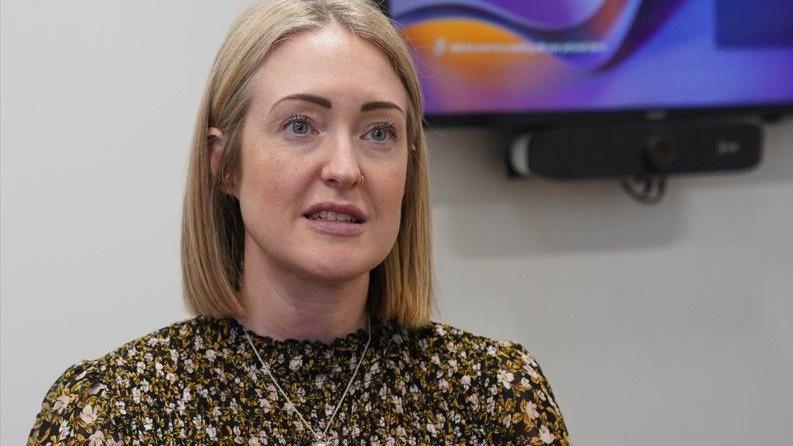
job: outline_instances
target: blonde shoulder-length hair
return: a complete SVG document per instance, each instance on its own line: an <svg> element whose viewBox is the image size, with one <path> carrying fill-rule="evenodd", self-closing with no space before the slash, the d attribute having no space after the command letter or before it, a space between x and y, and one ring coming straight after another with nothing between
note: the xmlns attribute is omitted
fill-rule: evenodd
<svg viewBox="0 0 793 446"><path fill-rule="evenodd" d="M381 50L387 57L407 92L407 137L409 152L400 226L396 242L386 259L371 272L368 300L369 312L384 321L393 321L407 328L426 326L435 307L432 290L432 282L429 193L426 138L422 126L423 100L414 66L406 45L387 17L375 6L364 0L272 0L256 4L243 13L233 26L215 59L198 113L191 149L183 207L181 250L184 298L188 310L194 314L215 317L244 317L246 313L238 295L243 270L244 228L237 198L223 192L225 181L235 181L240 171L240 146L244 116L251 99L254 75L274 49L299 33L320 29L333 21ZM209 127L218 127L226 136L226 143L216 174L211 173L208 134Z"/></svg>

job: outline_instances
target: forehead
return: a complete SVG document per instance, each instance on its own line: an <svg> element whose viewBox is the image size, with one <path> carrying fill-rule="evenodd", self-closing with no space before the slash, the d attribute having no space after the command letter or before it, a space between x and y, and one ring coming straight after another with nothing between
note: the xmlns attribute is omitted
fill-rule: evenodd
<svg viewBox="0 0 793 446"><path fill-rule="evenodd" d="M314 94L328 98L334 104L357 106L366 101L389 101L395 103L405 110L407 106L407 93L387 57L380 49L333 22L318 30L304 32L295 35L272 52L257 73L254 85L254 102L263 105L271 104L285 96L304 93Z"/></svg>

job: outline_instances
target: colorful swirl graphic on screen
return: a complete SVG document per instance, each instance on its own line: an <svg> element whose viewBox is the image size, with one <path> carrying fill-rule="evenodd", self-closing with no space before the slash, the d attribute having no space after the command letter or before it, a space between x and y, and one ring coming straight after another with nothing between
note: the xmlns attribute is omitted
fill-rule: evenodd
<svg viewBox="0 0 793 446"><path fill-rule="evenodd" d="M654 60L664 60L652 54L642 54L644 45L655 49L658 44L649 41L654 37L663 37L661 49L678 47L675 35L702 35L690 41L692 55L724 51L711 41L711 47L696 47L706 38L713 42L715 21L712 2L701 0L391 0L391 14L412 46L424 89L427 113L434 114L512 112L587 109L652 105L668 100L670 104L693 97L692 92L704 92L702 86L712 81L695 66L674 95L655 98L652 93L664 76L662 67L653 67ZM733 100L727 93L721 95L705 91L702 101ZM644 71L631 77L629 70L638 63ZM724 75L745 76L742 67ZM790 67L792 54L789 47L783 59ZM705 61L685 59L678 63L696 63ZM721 1L729 6L739 2ZM695 19L707 24L698 26ZM655 36L666 29L667 34Z"/></svg>
<svg viewBox="0 0 793 446"><path fill-rule="evenodd" d="M607 62L619 48L640 4L640 0L585 0L503 1L496 0L476 1L456 0L448 1L416 0L394 3L394 18L404 25L403 32L420 54L422 76L433 94L427 101L444 109L503 108L504 100L523 95L532 90L532 86L551 87L556 79L560 80L570 72L569 64L592 70ZM480 88L490 93L488 98L476 93ZM433 79L442 80L440 84L433 83Z"/></svg>

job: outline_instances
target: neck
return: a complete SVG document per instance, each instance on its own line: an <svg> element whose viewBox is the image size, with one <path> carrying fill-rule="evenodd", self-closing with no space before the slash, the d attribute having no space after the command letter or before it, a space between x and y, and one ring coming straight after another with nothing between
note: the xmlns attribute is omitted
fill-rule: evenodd
<svg viewBox="0 0 793 446"><path fill-rule="evenodd" d="M247 315L239 321L245 328L259 335L269 337L275 340L295 339L300 340L316 340L326 343L360 329L366 329L368 313L366 307L369 279L368 272L355 279L331 283L320 282L302 277L269 262L246 256L240 296Z"/></svg>

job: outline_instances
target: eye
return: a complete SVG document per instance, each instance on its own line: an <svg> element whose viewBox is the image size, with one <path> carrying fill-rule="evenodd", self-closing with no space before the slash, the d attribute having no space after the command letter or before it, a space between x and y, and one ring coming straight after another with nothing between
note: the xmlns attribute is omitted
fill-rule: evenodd
<svg viewBox="0 0 793 446"><path fill-rule="evenodd" d="M375 141L380 142L384 142L389 139L397 140L397 135L396 128L393 123L387 122L383 122L375 125L368 133L368 137Z"/></svg>
<svg viewBox="0 0 793 446"><path fill-rule="evenodd" d="M291 117L283 124L282 128L289 131L293 134L299 136L303 136L308 134L312 131L312 126L308 117L296 115Z"/></svg>
<svg viewBox="0 0 793 446"><path fill-rule="evenodd" d="M381 128L375 128L371 133L372 139L373 139L377 141L384 141L388 136L388 135L385 129Z"/></svg>
<svg viewBox="0 0 793 446"><path fill-rule="evenodd" d="M309 130L309 126L307 122L303 121L293 121L291 124L291 130L296 134L307 134Z"/></svg>

